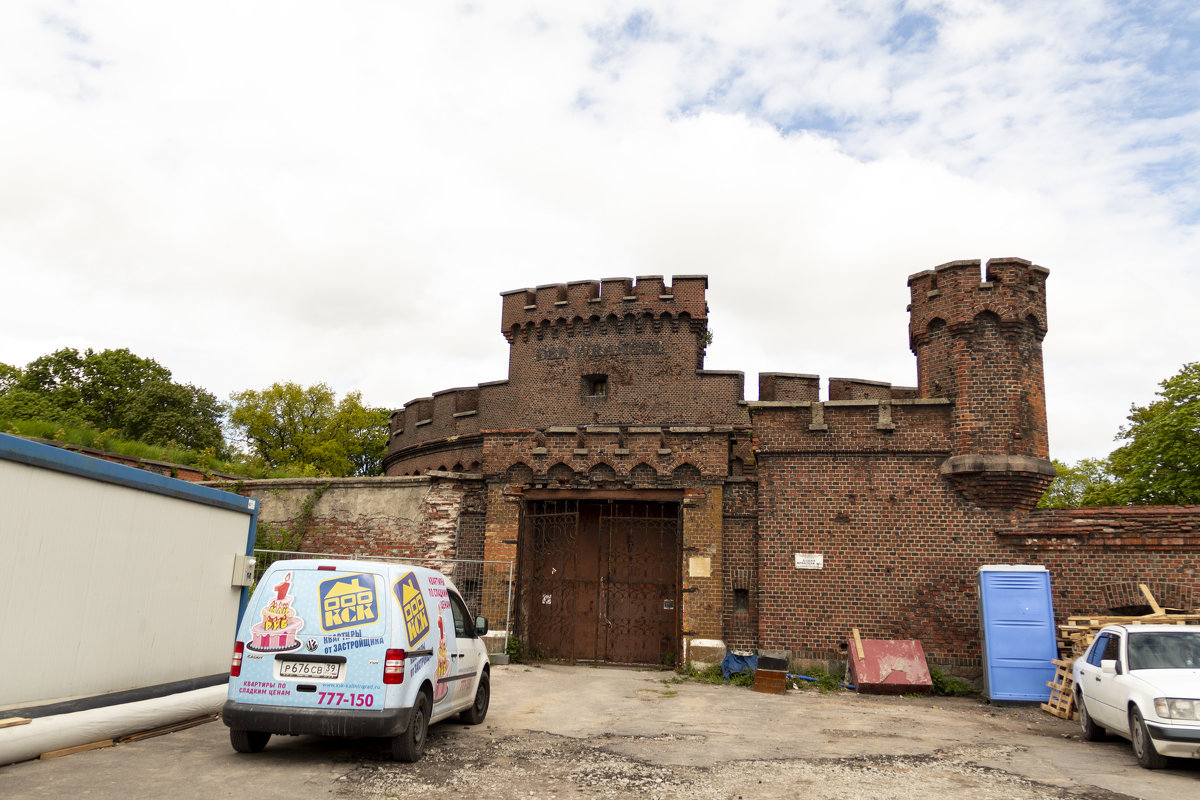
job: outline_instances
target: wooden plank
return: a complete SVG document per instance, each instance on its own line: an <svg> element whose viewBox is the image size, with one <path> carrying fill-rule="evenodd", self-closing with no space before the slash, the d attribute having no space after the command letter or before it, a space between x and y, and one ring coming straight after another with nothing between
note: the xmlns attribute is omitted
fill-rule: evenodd
<svg viewBox="0 0 1200 800"><path fill-rule="evenodd" d="M858 657L860 661L865 659L865 655L861 641L859 630L856 628L852 628L852 632Z"/></svg>
<svg viewBox="0 0 1200 800"><path fill-rule="evenodd" d="M0 719L0 729L21 725L29 724L32 720L30 718L18 717L11 717Z"/></svg>
<svg viewBox="0 0 1200 800"><path fill-rule="evenodd" d="M127 743L183 730L218 719L217 713L144 731L124 736L117 739L117 743Z"/></svg>
<svg viewBox="0 0 1200 800"><path fill-rule="evenodd" d="M1168 622L1187 621L1200 621L1200 614L1176 614L1163 612L1165 613L1140 616L1068 616L1068 627L1079 628L1094 628L1109 624L1133 624L1139 621L1144 621L1150 617L1167 620Z"/></svg>
<svg viewBox="0 0 1200 800"><path fill-rule="evenodd" d="M1159 605L1146 584L1139 584L1139 589L1148 602L1155 615L1160 615L1165 613L1160 605Z"/></svg>
<svg viewBox="0 0 1200 800"><path fill-rule="evenodd" d="M113 739L99 741L67 748L47 752L41 754L40 759L44 760L56 758L81 752L113 746Z"/></svg>

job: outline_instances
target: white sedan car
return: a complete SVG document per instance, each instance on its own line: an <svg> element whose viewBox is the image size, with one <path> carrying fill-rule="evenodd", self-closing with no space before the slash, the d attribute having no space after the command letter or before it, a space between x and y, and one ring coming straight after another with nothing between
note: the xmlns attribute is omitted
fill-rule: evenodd
<svg viewBox="0 0 1200 800"><path fill-rule="evenodd" d="M1091 741L1102 739L1108 731L1131 740L1140 765L1150 770L1166 766L1167 757L1200 758L1200 625L1141 625L1109 625L1100 631L1086 653L1074 662L1075 701L1084 738Z"/></svg>

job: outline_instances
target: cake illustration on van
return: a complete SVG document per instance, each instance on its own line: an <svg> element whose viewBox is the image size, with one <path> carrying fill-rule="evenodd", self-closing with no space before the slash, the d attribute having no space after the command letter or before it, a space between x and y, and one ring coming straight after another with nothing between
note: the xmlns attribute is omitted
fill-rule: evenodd
<svg viewBox="0 0 1200 800"><path fill-rule="evenodd" d="M438 615L439 645L437 651L437 662L436 675L437 681L434 691L434 702L439 701L444 698L448 690L448 684L442 681L450 672L449 657L442 616Z"/></svg>
<svg viewBox="0 0 1200 800"><path fill-rule="evenodd" d="M284 651L297 648L300 644L297 638L297 633L303 626L303 620L296 615L292 606L293 596L288 594L292 579L292 573L288 572L281 583L274 585L275 597L261 610L262 620L251 628L252 639L249 648L259 651Z"/></svg>

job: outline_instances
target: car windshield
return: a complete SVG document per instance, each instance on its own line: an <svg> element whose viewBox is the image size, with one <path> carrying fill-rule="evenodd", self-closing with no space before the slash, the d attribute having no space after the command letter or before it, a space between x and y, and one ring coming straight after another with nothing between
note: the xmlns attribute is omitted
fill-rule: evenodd
<svg viewBox="0 0 1200 800"><path fill-rule="evenodd" d="M1149 669L1200 669L1200 631L1186 631L1184 632L1149 632L1133 633L1129 634L1128 653L1130 670Z"/></svg>

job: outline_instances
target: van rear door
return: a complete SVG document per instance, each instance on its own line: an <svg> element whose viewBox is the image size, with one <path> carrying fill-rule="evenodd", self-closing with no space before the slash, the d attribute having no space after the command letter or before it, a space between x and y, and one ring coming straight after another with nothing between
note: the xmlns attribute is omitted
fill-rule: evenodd
<svg viewBox="0 0 1200 800"><path fill-rule="evenodd" d="M377 710L384 708L383 668L387 646L387 585L384 575L346 563L331 565L316 561L299 563L292 561L283 569L269 571L247 611L250 636L244 650L240 686L231 695L232 700L302 708Z"/></svg>

